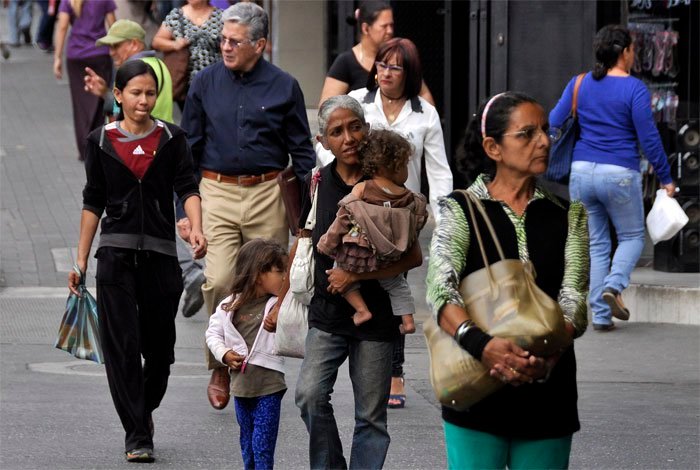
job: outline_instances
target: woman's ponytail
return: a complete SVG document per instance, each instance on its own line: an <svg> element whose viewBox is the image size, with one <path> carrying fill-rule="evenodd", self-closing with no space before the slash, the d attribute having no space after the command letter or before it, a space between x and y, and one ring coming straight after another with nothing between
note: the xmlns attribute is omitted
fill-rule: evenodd
<svg viewBox="0 0 700 470"><path fill-rule="evenodd" d="M467 127L463 138L456 152L456 168L464 177L468 185L474 182L478 176L486 171L487 164L491 161L486 154L482 145L483 140L480 131L480 116L474 115Z"/></svg>
<svg viewBox="0 0 700 470"><path fill-rule="evenodd" d="M486 137L492 137L497 143L501 143L503 136L510 124L510 115L517 106L524 103L538 103L531 97L521 92L509 91L494 96L482 102L478 110L469 123L466 129L465 134L456 152L455 158L457 171L462 175L468 184L473 183L480 174L485 173L494 178L496 171L495 162L487 155L483 147L483 142ZM483 123L483 134L482 130L482 118L486 108L486 118Z"/></svg>
<svg viewBox="0 0 700 470"><path fill-rule="evenodd" d="M614 67L623 51L630 46L632 40L629 31L624 27L620 25L607 25L599 30L594 39L593 45L596 62L592 71L592 75L595 80L599 80L606 76L609 69Z"/></svg>

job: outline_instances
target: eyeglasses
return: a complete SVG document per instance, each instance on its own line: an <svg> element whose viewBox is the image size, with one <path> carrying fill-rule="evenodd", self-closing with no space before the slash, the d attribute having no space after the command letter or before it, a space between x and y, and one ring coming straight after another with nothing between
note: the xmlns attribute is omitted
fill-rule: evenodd
<svg viewBox="0 0 700 470"><path fill-rule="evenodd" d="M383 62L377 61L375 64L378 71L387 71L391 74L398 74L402 72L403 72L404 68L401 66L397 65L393 65L387 64Z"/></svg>
<svg viewBox="0 0 700 470"><path fill-rule="evenodd" d="M551 141L556 142L561 136L561 129L552 127L545 130L538 127L530 127L519 131L501 134L504 136L512 136L523 137L528 143L532 142L541 135L547 136Z"/></svg>
<svg viewBox="0 0 700 470"><path fill-rule="evenodd" d="M233 39L227 38L223 36L219 36L219 44L223 47L228 44L231 48L235 49L245 44L251 44L257 41L252 40L248 40L238 41Z"/></svg>

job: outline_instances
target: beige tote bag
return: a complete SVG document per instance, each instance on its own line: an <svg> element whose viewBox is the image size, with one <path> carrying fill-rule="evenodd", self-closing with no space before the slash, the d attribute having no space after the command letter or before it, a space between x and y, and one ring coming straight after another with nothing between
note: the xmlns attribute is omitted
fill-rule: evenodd
<svg viewBox="0 0 700 470"><path fill-rule="evenodd" d="M571 343L571 337L566 333L563 313L558 303L552 299L535 284L535 272L531 263L512 259L506 259L496 233L480 200L467 191L458 191L465 196L473 227L485 267L468 275L461 281L459 289L470 317L479 328L493 336L510 340L535 355L545 357L559 352ZM430 357L430 377L434 392L441 404L461 411L466 409L502 387L503 383L489 376L489 372L482 363L470 355L431 318L423 324ZM500 260L490 266L475 214L474 206L482 216L499 254Z"/></svg>

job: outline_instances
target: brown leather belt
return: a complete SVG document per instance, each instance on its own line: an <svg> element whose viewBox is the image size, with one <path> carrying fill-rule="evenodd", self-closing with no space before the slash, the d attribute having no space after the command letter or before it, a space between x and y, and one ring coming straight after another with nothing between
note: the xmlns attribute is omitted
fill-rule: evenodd
<svg viewBox="0 0 700 470"><path fill-rule="evenodd" d="M259 175L226 175L203 169L201 171L201 177L221 182L238 185L245 187L253 186L264 182L274 180L281 171L278 170Z"/></svg>

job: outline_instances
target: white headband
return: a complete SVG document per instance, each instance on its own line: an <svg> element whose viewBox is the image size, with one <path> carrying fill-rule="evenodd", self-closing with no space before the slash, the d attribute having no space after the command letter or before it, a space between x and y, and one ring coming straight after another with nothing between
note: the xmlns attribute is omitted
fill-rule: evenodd
<svg viewBox="0 0 700 470"><path fill-rule="evenodd" d="M488 101L486 105L482 114L481 121L481 131L482 139L486 139L486 122L487 114L494 101L505 94L505 92L494 95L489 101Z"/></svg>

